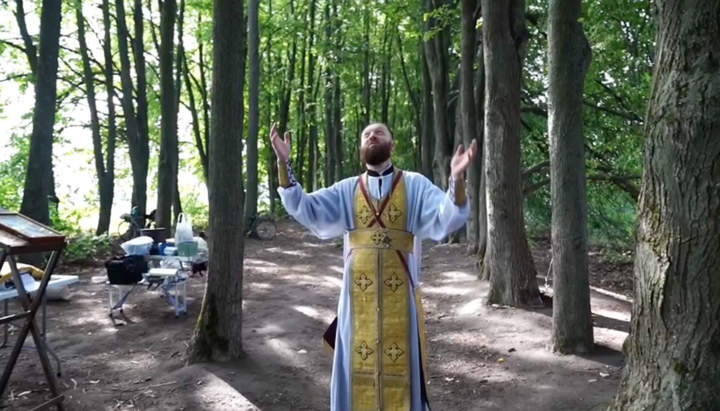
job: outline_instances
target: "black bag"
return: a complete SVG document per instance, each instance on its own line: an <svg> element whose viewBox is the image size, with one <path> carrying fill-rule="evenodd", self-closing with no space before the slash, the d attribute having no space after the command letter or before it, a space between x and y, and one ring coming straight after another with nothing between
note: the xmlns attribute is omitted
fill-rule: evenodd
<svg viewBox="0 0 720 411"><path fill-rule="evenodd" d="M107 277L110 284L121 285L130 285L135 284L143 280L143 273L146 273L148 269L148 265L143 255L129 255L127 256L117 257L113 257L105 263L107 273Z"/></svg>

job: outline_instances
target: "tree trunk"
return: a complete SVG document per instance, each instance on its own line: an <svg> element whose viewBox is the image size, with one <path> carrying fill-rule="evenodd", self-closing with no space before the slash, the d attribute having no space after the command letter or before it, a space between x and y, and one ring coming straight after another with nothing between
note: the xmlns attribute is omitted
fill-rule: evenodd
<svg viewBox="0 0 720 411"><path fill-rule="evenodd" d="M260 113L259 109L260 99L260 79L261 73L259 49L260 36L259 31L259 0L250 0L248 9L249 37L248 41L249 47L249 121L246 151L247 159L247 182L245 202L245 213L246 223L257 213L258 193L259 180L258 175L258 142Z"/></svg>
<svg viewBox="0 0 720 411"><path fill-rule="evenodd" d="M126 15L124 5L124 0L115 0L116 6L117 35L118 43L118 51L120 63L121 91L122 89L121 102L126 126L125 134L128 146L133 178L132 204L137 206L141 215L146 214L147 186L147 179L149 156L148 142L140 131L138 115L136 115L133 93L134 88L131 72L130 56L128 46L129 33L126 23ZM138 79L138 90L142 90L141 83L144 79L144 75ZM142 102L138 101L138 113L142 111L140 106ZM142 217L140 223L144 223ZM144 68L140 71L144 73ZM144 93L138 92L139 95Z"/></svg>
<svg viewBox="0 0 720 411"><path fill-rule="evenodd" d="M172 224L172 207L174 200L179 160L177 126L176 92L173 66L174 60L174 25L177 8L176 0L164 0L161 13L161 41L159 62L160 66L161 118L161 136L158 169L158 188L156 221L157 227L165 228L165 235L169 237L173 235Z"/></svg>
<svg viewBox="0 0 720 411"><path fill-rule="evenodd" d="M115 81L115 69L113 65L112 44L112 25L109 0L102 0L104 35L103 44L104 64L103 68L107 110L108 112L107 121L106 166L103 182L99 182L100 198L100 213L101 217L107 215L109 225L114 201L115 163L115 155L117 140L116 110L115 106L114 97L116 92ZM98 232L102 228L101 221L98 224Z"/></svg>
<svg viewBox="0 0 720 411"><path fill-rule="evenodd" d="M443 23L434 18L429 18L425 29L434 31L431 38L424 42L425 54L427 58L428 66L431 82L433 109L433 116L435 144L433 162L433 168L434 182L443 189L447 188L450 172L450 162L452 154L453 134L448 119L448 95L450 90L449 79L449 56L446 37L450 35L448 28L442 26ZM441 7L444 3L439 0L426 0L426 11L429 13Z"/></svg>
<svg viewBox="0 0 720 411"><path fill-rule="evenodd" d="M656 43L658 47L647 114L643 181L639 206L635 270L636 282L630 334L625 344L627 363L619 392L606 410L613 411L716 411L720 402L718 380L720 376L720 332L717 323L720 313L720 236L720 116L720 82L717 59L720 54L720 27L717 23L720 3L712 1L657 0Z"/></svg>
<svg viewBox="0 0 720 411"><path fill-rule="evenodd" d="M184 69L183 62L185 55L183 38L184 28L184 19L186 7L185 0L181 0L177 20L177 45L175 53L175 78L174 76L176 122L175 133L177 138L177 121L180 109ZM178 173L176 174L174 189L174 194L172 210L173 218L173 228L177 225L178 216L182 213L182 203ZM178 163L178 171L179 173L179 161Z"/></svg>
<svg viewBox="0 0 720 411"><path fill-rule="evenodd" d="M243 209L237 205L243 203L242 152L244 105L244 70L237 69L244 66L245 22L243 15L244 5L242 0L213 0L213 58L212 127L209 154L209 176L210 254L208 280L201 310L188 351L188 363L203 361L237 358L244 355L242 344L242 301L244 236L243 231Z"/></svg>
<svg viewBox="0 0 720 411"><path fill-rule="evenodd" d="M532 302L539 302L539 292L534 265L527 241L524 224L521 167L520 101L523 58L527 35L525 23L525 0L512 0L504 3L491 0L482 0L484 57L486 73L485 164L488 222L488 251L484 268L489 270L490 286L487 303L514 306L523 306Z"/></svg>
<svg viewBox="0 0 720 411"><path fill-rule="evenodd" d="M61 2L54 0L43 0L40 21L40 35L37 74L37 80L35 86L35 104L33 114L33 128L30 140L30 146L28 162L20 213L46 225L50 224L49 216L48 197L51 193L52 179L48 177L52 172L52 151L54 139L54 131L57 95L57 79L60 29L62 17L61 12Z"/></svg>
<svg viewBox="0 0 720 411"><path fill-rule="evenodd" d="M421 55L422 87L422 101L421 114L422 120L420 140L421 152L421 169L423 175L432 181L434 180L432 161L434 155L433 151L434 141L435 137L433 133L434 124L433 117L433 106L432 81L429 70L427 56L424 46L422 46L420 51Z"/></svg>
<svg viewBox="0 0 720 411"><path fill-rule="evenodd" d="M476 26L475 11L477 0L462 0L461 11L462 25L460 87L461 109L461 123L463 142L466 148L470 146L471 142L477 138L475 91L475 72L474 67L476 50L475 46L476 36ZM477 250L478 230L478 203L477 188L479 184L479 166L482 156L478 156L475 161L468 169L467 177L470 194L470 217L467 223L467 234L468 246L473 254Z"/></svg>
<svg viewBox="0 0 720 411"><path fill-rule="evenodd" d="M591 50L579 20L582 14L581 0L549 0L548 51L549 86L548 91L548 127L549 131L552 220L553 318L552 336L553 350L564 354L589 353L593 347L593 325L590 301L587 252L587 199L583 123L583 101L584 81L591 59Z"/></svg>
<svg viewBox="0 0 720 411"><path fill-rule="evenodd" d="M317 190L318 186L317 181L318 145L318 134L316 120L316 99L313 90L313 85L316 81L315 76L315 68L316 64L315 53L315 38L316 0L311 0L310 3L309 20L310 18L309 31L308 60L308 78L307 82L308 96L307 106L303 109L305 112L305 120L308 126L307 143L308 151L306 177L304 183L306 189L310 192Z"/></svg>
<svg viewBox="0 0 720 411"><path fill-rule="evenodd" d="M113 175L111 170L106 168L102 137L97 105L95 86L95 75L91 63L86 39L85 20L82 10L82 0L77 0L75 12L78 30L78 39L83 71L83 79L90 117L95 168L98 181L99 204L100 202L98 224L96 230L96 236L109 231L114 190L114 178L107 178ZM109 100L108 107L113 103ZM109 149L107 154L113 154Z"/></svg>
<svg viewBox="0 0 720 411"><path fill-rule="evenodd" d="M480 278L488 282L489 278L483 278L482 273L489 272L483 269L484 265L487 248L487 214L485 161L484 124L485 102L485 71L483 47L482 35L481 30L478 34L477 56L478 54L478 68L476 71L475 88L474 92L475 96L476 126L478 151L477 155L480 159L480 163L476 172L476 177L475 181L470 183L470 195L474 196L477 200L477 213L476 217L477 225L477 237L474 251L478 258L478 266L480 269Z"/></svg>

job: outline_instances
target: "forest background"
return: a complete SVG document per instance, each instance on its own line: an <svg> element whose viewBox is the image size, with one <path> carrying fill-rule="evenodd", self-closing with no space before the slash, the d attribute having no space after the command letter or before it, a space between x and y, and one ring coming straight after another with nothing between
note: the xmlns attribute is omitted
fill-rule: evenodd
<svg viewBox="0 0 720 411"><path fill-rule="evenodd" d="M395 162L401 167L423 172L443 187L443 164L462 137L460 93L461 9L456 3L273 0L259 3L258 70L253 70L251 52L246 76L260 78L257 96L246 81L243 175L246 188L258 184L259 191L248 190L249 201L262 211L284 214L278 202L271 207L273 163L266 136L273 120L294 133L294 164L302 184L310 191L360 171L357 153L359 130L370 121L384 121L392 127L398 143ZM163 168L177 167L180 210L188 212L197 228L207 225L207 193L206 184L212 62L211 2L192 0L173 5L172 49L165 52L176 64L162 64L162 15L157 2L106 2L63 2L59 47L56 117L52 150L52 187L61 202L54 223L76 239L67 254L81 259L105 242L102 232L117 234L118 216L130 210L134 186L129 140L147 141L147 212L157 206ZM648 98L655 37L648 2L603 0L584 4L582 23L592 49L592 61L585 81L584 114L588 183L588 228L591 242L619 250L617 258L628 259L621 251L632 246L641 164L643 113ZM0 137L0 201L7 209L20 209L30 144L40 15L40 2L3 2L0 11L0 53L4 63L0 69L0 127L6 131ZM522 102L522 148L524 213L529 238L549 232L551 219L547 130L547 2L528 1L526 15L528 36L523 69ZM173 125L163 121L162 69L170 67L177 109L178 162L160 160L163 126L173 135ZM478 80L483 77L481 35L477 29L474 69ZM117 25L118 5L122 6L126 25ZM110 60L103 50L107 34L111 37ZM111 101L107 99L108 64L111 68ZM259 116L256 125L251 121L254 98ZM133 90L131 102L123 100L125 86ZM113 187L102 204L102 185ZM109 28L103 20L103 8L110 10ZM482 24L478 7L474 12L478 29ZM482 97L482 87L473 88L476 97ZM134 113L134 124L127 124L128 113ZM85 44L78 42L82 28ZM94 86L91 103L88 85ZM82 62L85 47L88 66ZM238 22L239 33L247 22Z"/></svg>

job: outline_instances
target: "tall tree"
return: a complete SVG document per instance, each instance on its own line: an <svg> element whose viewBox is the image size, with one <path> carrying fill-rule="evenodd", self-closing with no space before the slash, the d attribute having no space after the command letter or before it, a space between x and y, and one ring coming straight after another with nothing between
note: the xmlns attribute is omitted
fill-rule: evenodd
<svg viewBox="0 0 720 411"><path fill-rule="evenodd" d="M482 0L484 58L486 74L486 91L484 147L488 225L488 244L484 269L489 270L490 286L487 302L519 307L539 300L539 292L534 265L527 241L524 224L521 167L520 105L523 62L528 35L525 22L525 0L512 0L501 2L493 0Z"/></svg>
<svg viewBox="0 0 720 411"><path fill-rule="evenodd" d="M175 56L174 51L174 27L177 10L177 0L164 0L162 4L161 17L161 35L160 56L159 60L161 85L160 84L161 102L161 139L158 170L158 189L156 222L158 227L164 227L167 236L171 236L172 226L172 206L174 201L178 171L179 154L178 150L176 90L173 66Z"/></svg>
<svg viewBox="0 0 720 411"><path fill-rule="evenodd" d="M98 181L98 189L100 206L98 224L96 230L97 235L108 232L111 218L114 190L114 164L115 136L114 123L112 132L108 132L106 149L104 149L96 97L95 83L96 79L91 62L86 38L85 19L82 9L83 0L76 0L75 9L78 31L78 39L83 69L83 77L86 96L90 113L92 139L96 173ZM107 103L108 109L108 121L114 122L114 104L111 96ZM107 164L105 158L105 150L107 157Z"/></svg>
<svg viewBox="0 0 720 411"><path fill-rule="evenodd" d="M475 98L475 80L476 30L476 12L477 0L462 0L461 7L462 30L461 39L461 68L460 72L461 126L464 146L469 148L472 141L477 139L477 110ZM480 203L479 192L482 156L478 156L468 170L468 187L471 194L470 198L471 208L467 229L468 244L473 252L477 251L480 234L479 207ZM480 61L480 66L484 65ZM483 70L482 66L478 70Z"/></svg>
<svg viewBox="0 0 720 411"><path fill-rule="evenodd" d="M144 50L135 51L135 60L137 84L133 84L132 72L128 43L130 36L127 25L124 0L115 0L115 6L118 46L118 51L120 62L121 94L121 103L125 124L125 135L127 142L133 177L132 204L137 206L141 217L146 213L147 201L147 180L149 157L149 143L147 137L146 119L147 100L143 100L145 93L145 75ZM136 25L135 42L136 50L138 38L142 38L142 24ZM133 96L134 89L138 93L137 113ZM142 7L138 7L136 2L135 20L137 24L137 15L141 13Z"/></svg>
<svg viewBox="0 0 720 411"><path fill-rule="evenodd" d="M627 363L619 392L607 410L614 411L716 410L720 401L717 381L720 377L720 329L717 324L720 313L720 240L720 84L717 58L720 54L720 26L716 23L720 12L720 3L712 0L657 0L656 5L657 50L652 85L646 118L644 172L639 206L635 272L635 293L630 334L625 344Z"/></svg>
<svg viewBox="0 0 720 411"><path fill-rule="evenodd" d="M249 81L249 118L247 143L246 147L247 155L247 183L245 201L245 213L246 223L257 211L259 179L258 172L258 140L260 116L259 112L260 98L260 79L261 73L259 47L260 39L259 16L259 0L250 0L248 10Z"/></svg>
<svg viewBox="0 0 720 411"><path fill-rule="evenodd" d="M589 353L593 347L593 326L590 299L587 254L587 198L583 125L583 94L585 77L591 61L591 50L580 21L582 13L582 0L549 0L548 47L548 66L549 76L548 99L548 125L549 131L552 222L553 316L552 338L554 350L563 353Z"/></svg>
<svg viewBox="0 0 720 411"><path fill-rule="evenodd" d="M450 175L450 163L453 153L452 149L454 136L452 131L455 126L450 126L449 113L455 113L449 110L448 95L450 91L449 76L449 45L451 33L450 28L439 16L452 3L445 0L425 0L426 12L433 16L427 19L426 30L431 33L429 38L424 43L425 54L431 82L434 129L434 156L433 160L434 182L441 187L446 188Z"/></svg>
<svg viewBox="0 0 720 411"><path fill-rule="evenodd" d="M242 323L243 239L243 202L242 153L244 106L244 70L238 69L244 66L245 22L243 15L244 5L242 0L213 0L213 60L211 132L209 148L209 193L210 237L209 246L210 252L208 280L199 316L191 343L188 349L188 362L236 358L243 355L241 327Z"/></svg>
<svg viewBox="0 0 720 411"><path fill-rule="evenodd" d="M52 155L57 97L57 80L60 32L62 17L61 2L56 0L43 0L40 21L40 32L39 49L37 63L37 77L35 85L35 104L33 114L33 129L30 140L30 148L22 202L20 210L21 213L42 223L49 224L49 218L48 197L51 193L51 181Z"/></svg>

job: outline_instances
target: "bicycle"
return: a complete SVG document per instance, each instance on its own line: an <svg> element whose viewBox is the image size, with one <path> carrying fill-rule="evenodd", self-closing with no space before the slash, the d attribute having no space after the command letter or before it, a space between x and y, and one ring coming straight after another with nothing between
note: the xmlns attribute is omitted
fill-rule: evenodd
<svg viewBox="0 0 720 411"><path fill-rule="evenodd" d="M246 233L246 236L252 238L257 238L264 241L272 240L276 235L277 231L277 227L272 216L264 216L256 213L251 219L249 228Z"/></svg>
<svg viewBox="0 0 720 411"><path fill-rule="evenodd" d="M119 223L117 231L119 238L125 241L140 236L142 228L154 228L155 226L155 220L156 210L151 211L150 213L143 216L142 219L147 222L144 227L137 223L141 219L139 216L139 210L137 206L133 206L130 213L123 213L120 217L122 221Z"/></svg>

